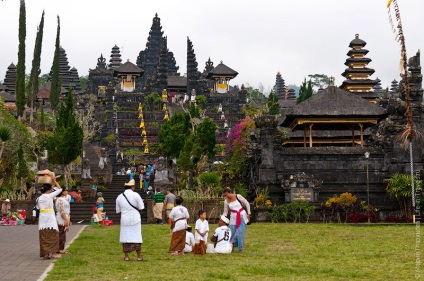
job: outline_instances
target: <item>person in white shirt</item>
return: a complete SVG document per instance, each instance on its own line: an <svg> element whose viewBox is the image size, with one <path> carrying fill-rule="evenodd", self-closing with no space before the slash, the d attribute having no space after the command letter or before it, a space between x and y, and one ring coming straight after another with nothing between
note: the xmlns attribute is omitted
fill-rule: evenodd
<svg viewBox="0 0 424 281"><path fill-rule="evenodd" d="M56 200L55 206L57 214L56 215L59 231L59 248L58 253L61 254L68 254L68 253L65 249L66 237L66 233L68 230L70 226L70 204L67 200L68 192L66 188L64 187Z"/></svg>
<svg viewBox="0 0 424 281"><path fill-rule="evenodd" d="M192 232L192 228L191 226L187 226L186 233L186 242L184 250L185 253L192 252L193 248L194 244L195 246L195 241L194 236Z"/></svg>
<svg viewBox="0 0 424 281"><path fill-rule="evenodd" d="M186 238L187 219L189 218L189 214L187 209L181 205L183 201L183 197L177 196L175 200L176 206L172 210L169 216L172 222L171 226L172 230L172 236L169 251L172 252L171 255L175 256L179 254L184 255L184 250Z"/></svg>
<svg viewBox="0 0 424 281"><path fill-rule="evenodd" d="M40 210L38 227L39 231L40 251L40 255L43 259L58 258L61 256L55 253L59 250L59 231L54 209L54 204L53 199L62 192L61 186L57 183L56 178L54 173L50 174L52 184L43 184L41 191L42 195L37 199L36 207ZM53 191L52 185L56 187Z"/></svg>
<svg viewBox="0 0 424 281"><path fill-rule="evenodd" d="M206 244L208 236L209 229L208 222L206 219L206 211L200 209L199 214L199 218L196 222L195 231L195 237L196 245L194 248L193 253L195 254L199 254L204 255L206 252Z"/></svg>
<svg viewBox="0 0 424 281"><path fill-rule="evenodd" d="M135 182L134 179L125 184L125 191L116 198L116 212L121 213L120 228L120 242L123 246L124 256L124 261L129 261L129 253L135 250L137 254L137 261L142 261L143 259L141 253L142 236L141 231L141 215L140 211L145 208L143 201L138 193L134 192L135 186Z"/></svg>
<svg viewBox="0 0 424 281"><path fill-rule="evenodd" d="M232 251L233 246L231 242L230 243L231 235L231 231L229 227L228 226L229 222L230 222L228 218L224 216L221 216L218 224L219 226L215 231L212 237L211 236L211 241L215 243L212 244L208 242L207 247L206 253L215 253L230 254Z"/></svg>

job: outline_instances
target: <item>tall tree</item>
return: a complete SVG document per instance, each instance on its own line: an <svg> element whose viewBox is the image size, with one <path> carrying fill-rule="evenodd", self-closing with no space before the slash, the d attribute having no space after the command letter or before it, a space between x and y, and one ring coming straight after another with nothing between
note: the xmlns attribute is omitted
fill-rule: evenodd
<svg viewBox="0 0 424 281"><path fill-rule="evenodd" d="M15 87L16 94L16 103L18 116L22 118L25 107L25 50L26 28L26 13L25 2L24 0L20 0L19 28L19 43L18 58L17 71L16 88Z"/></svg>
<svg viewBox="0 0 424 281"><path fill-rule="evenodd" d="M299 91L299 96L297 99L297 103L299 103L309 98L313 95L313 92L312 83L310 79L307 83L306 78L303 81Z"/></svg>
<svg viewBox="0 0 424 281"><path fill-rule="evenodd" d="M71 172L71 168L70 164L81 154L83 137L83 131L75 115L74 110L72 88L71 86L65 105L61 103L56 119L56 130L53 136L48 139L46 146L48 150L50 163L63 165L65 169L65 181L67 185Z"/></svg>
<svg viewBox="0 0 424 281"><path fill-rule="evenodd" d="M280 107L277 95L276 94L274 91L271 91L271 92L266 103L267 106L269 111L269 114L273 115L277 115L280 114Z"/></svg>
<svg viewBox="0 0 424 281"><path fill-rule="evenodd" d="M38 27L35 44L31 71L29 84L28 103L30 107L30 123L34 122L33 121L34 107L34 103L38 89L39 85L39 76L41 72L40 67L41 58L42 42L43 37L44 19L44 11L43 11L40 23Z"/></svg>
<svg viewBox="0 0 424 281"><path fill-rule="evenodd" d="M168 157L175 158L179 156L180 152L183 148L186 140L190 132L191 127L189 118L188 114L182 113L177 113L172 116L171 120L164 123L160 128L159 132L158 137L160 144L159 148L162 154Z"/></svg>
<svg viewBox="0 0 424 281"><path fill-rule="evenodd" d="M330 78L327 75L323 74L311 74L307 76L310 78L313 87L322 88L324 88L328 87Z"/></svg>
<svg viewBox="0 0 424 281"><path fill-rule="evenodd" d="M55 49L53 63L52 67L51 82L50 101L51 107L53 111L56 111L59 104L60 95L61 91L61 87L62 85L59 73L60 71L59 59L60 51L60 19L58 15L57 17L58 22L57 31Z"/></svg>

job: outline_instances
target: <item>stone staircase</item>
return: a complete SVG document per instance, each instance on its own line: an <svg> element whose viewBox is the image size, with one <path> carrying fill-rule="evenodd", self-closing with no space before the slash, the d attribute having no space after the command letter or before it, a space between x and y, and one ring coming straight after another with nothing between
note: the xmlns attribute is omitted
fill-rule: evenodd
<svg viewBox="0 0 424 281"><path fill-rule="evenodd" d="M107 188L107 190L102 191L105 201L104 206L104 210L109 220L113 220L113 224L119 224L120 220L120 214L116 214L116 199L119 194L123 193L125 189L124 184L129 181L129 175L113 175L112 182ZM85 201L83 197L83 202L77 203L71 203L71 219L73 223L84 220L84 223L89 223L92 215L92 208L95 204L95 199L90 198ZM139 188L140 186L139 179L136 175L135 179L136 183L136 187L135 192L139 193L143 200L145 205L145 208L142 213L142 222L143 224L147 222L147 210L148 204L146 198L147 194Z"/></svg>

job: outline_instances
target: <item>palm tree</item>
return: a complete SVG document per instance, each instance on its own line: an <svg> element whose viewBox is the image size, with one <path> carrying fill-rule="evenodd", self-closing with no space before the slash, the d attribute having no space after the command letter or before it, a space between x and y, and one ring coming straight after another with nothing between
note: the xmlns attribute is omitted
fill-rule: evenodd
<svg viewBox="0 0 424 281"><path fill-rule="evenodd" d="M1 128L0 126L0 137L1 143L0 156L0 160L1 158L4 150L5 144L5 142L9 141L11 139L12 135L11 130L7 127L2 126Z"/></svg>

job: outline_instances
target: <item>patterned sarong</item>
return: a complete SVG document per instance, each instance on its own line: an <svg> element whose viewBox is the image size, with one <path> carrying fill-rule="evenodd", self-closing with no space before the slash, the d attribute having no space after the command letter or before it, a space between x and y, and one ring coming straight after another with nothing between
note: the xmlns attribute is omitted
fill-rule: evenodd
<svg viewBox="0 0 424 281"><path fill-rule="evenodd" d="M186 231L184 228L183 230L177 231L172 233L171 243L169 249L169 251L173 252L178 251L183 251L185 247L186 235Z"/></svg>
<svg viewBox="0 0 424 281"><path fill-rule="evenodd" d="M39 230L40 251L40 257L44 257L50 254L56 253L59 249L59 233L57 230L51 229L42 229L44 230Z"/></svg>
<svg viewBox="0 0 424 281"><path fill-rule="evenodd" d="M141 250L141 243L122 243L123 249L124 252L128 252L137 251Z"/></svg>
<svg viewBox="0 0 424 281"><path fill-rule="evenodd" d="M64 250L65 248L66 239L66 235L65 226L61 225L58 225L59 231L59 250Z"/></svg>
<svg viewBox="0 0 424 281"><path fill-rule="evenodd" d="M201 239L199 244L195 244L193 248L193 254L198 254L202 255L206 254L206 242L202 240Z"/></svg>
<svg viewBox="0 0 424 281"><path fill-rule="evenodd" d="M246 224L244 220L245 219L241 219L239 227L237 229L236 225L232 225L230 224L229 226L231 230L231 234L232 234L230 242L234 244L235 247L238 247L239 252L240 251L244 250L244 244L246 229Z"/></svg>

